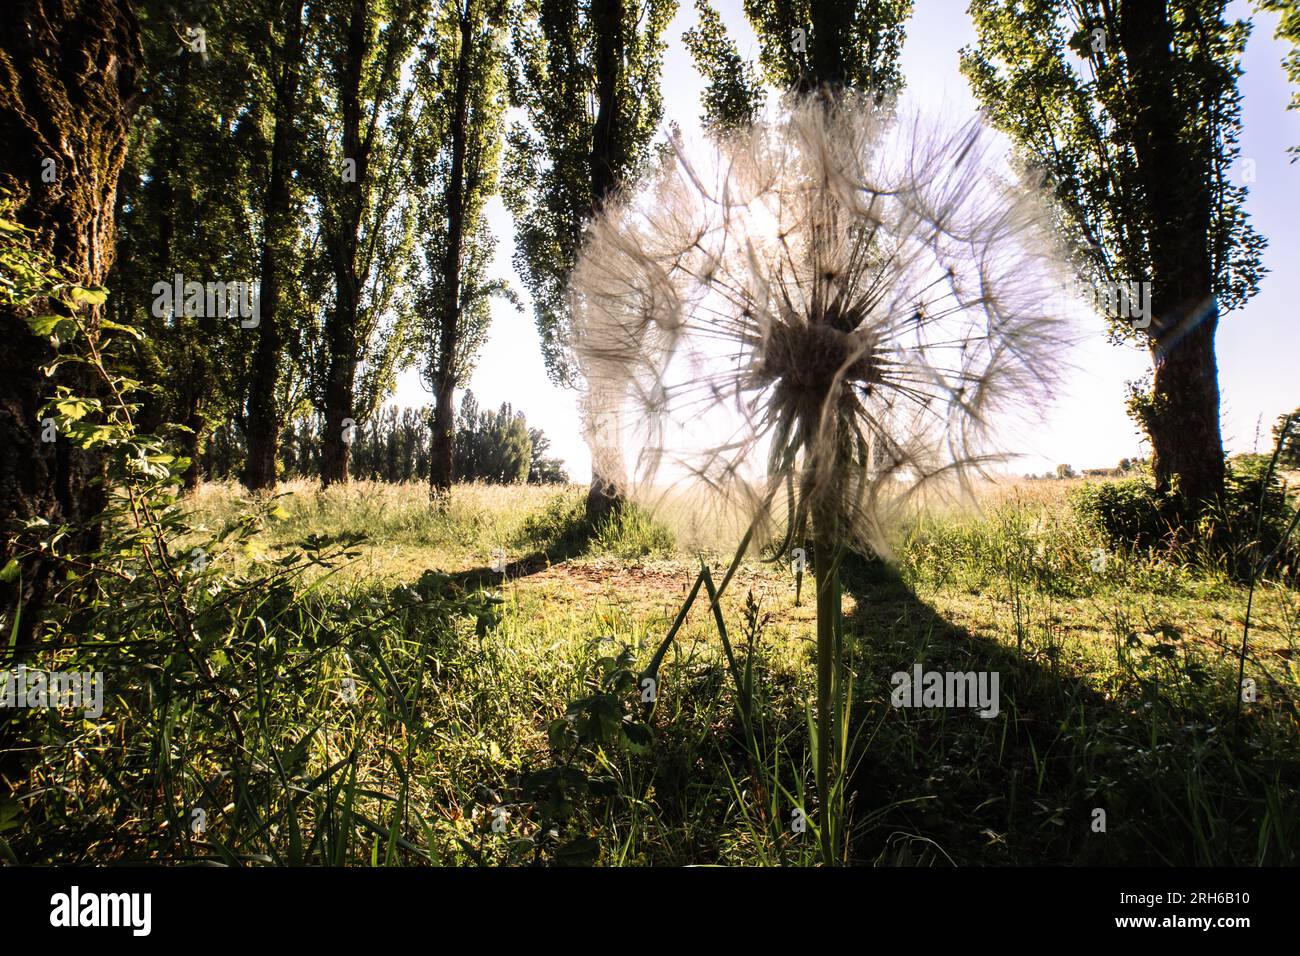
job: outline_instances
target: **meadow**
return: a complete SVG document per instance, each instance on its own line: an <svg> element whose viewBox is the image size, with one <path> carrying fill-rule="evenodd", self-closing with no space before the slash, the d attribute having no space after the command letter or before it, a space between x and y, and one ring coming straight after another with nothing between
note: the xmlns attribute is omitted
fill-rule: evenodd
<svg viewBox="0 0 1300 956"><path fill-rule="evenodd" d="M148 617L125 596L78 623L87 640L43 655L34 666L87 671L110 660L108 705L98 719L48 710L33 737L41 755L16 803L0 808L0 851L13 862L216 861L238 864L470 865L596 863L606 865L813 864L819 861L809 705L815 694L815 605L811 576L747 555L714 611L700 590L649 686L644 669L676 622L703 563L721 581L731 551L696 524L631 508L595 530L585 524L581 487L458 485L441 507L431 506L426 486L357 482L323 492L313 483L292 482L272 499L249 499L234 485L208 484L180 503L194 536L229 546L175 550L204 572L194 607L208 667L149 635ZM896 528L890 561L852 557L842 569L848 687L839 749L846 781L828 809L841 824L835 853L845 863L926 866L1027 864L1294 865L1300 852L1296 650L1300 597L1286 575L1249 587L1216 563L1115 546L1071 504L1083 481L1017 481L983 487L978 504L927 510ZM892 676L923 670L998 673L1000 701L994 717L967 707L894 707ZM130 634L113 634L113 621L130 621ZM1253 691L1237 691L1240 668Z"/></svg>

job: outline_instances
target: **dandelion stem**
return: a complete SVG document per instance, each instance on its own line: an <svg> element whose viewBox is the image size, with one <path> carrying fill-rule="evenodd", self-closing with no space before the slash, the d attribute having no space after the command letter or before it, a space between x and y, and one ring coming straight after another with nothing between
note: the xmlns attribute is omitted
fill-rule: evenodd
<svg viewBox="0 0 1300 956"><path fill-rule="evenodd" d="M817 535L815 526L814 565L817 589L817 753L816 770L817 786L821 807L819 832L823 861L827 866L834 865L833 804L831 792L831 757L834 734L832 719L836 659L835 650L835 616L838 612L838 589L832 583L838 572L830 541L823 535Z"/></svg>

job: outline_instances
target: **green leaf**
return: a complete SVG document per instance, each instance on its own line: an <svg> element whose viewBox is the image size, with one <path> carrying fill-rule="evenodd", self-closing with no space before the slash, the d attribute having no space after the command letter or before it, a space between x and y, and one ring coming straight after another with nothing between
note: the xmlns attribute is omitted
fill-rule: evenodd
<svg viewBox="0 0 1300 956"><path fill-rule="evenodd" d="M11 558L4 567L0 571L0 582L4 583L8 583L12 582L18 578L20 570L18 562L15 558Z"/></svg>
<svg viewBox="0 0 1300 956"><path fill-rule="evenodd" d="M29 317L25 320L35 335L42 336L52 336L59 324L70 320L65 316L48 314L39 316Z"/></svg>
<svg viewBox="0 0 1300 956"><path fill-rule="evenodd" d="M70 298L74 305L89 305L94 306L101 305L108 299L106 290L90 289L78 286L73 286L70 291Z"/></svg>
<svg viewBox="0 0 1300 956"><path fill-rule="evenodd" d="M629 748L636 752L641 752L649 748L653 741L652 731L645 724L637 722L623 721L622 730Z"/></svg>
<svg viewBox="0 0 1300 956"><path fill-rule="evenodd" d="M72 398L56 401L54 407L60 415L69 420L78 421L91 411L99 407L99 402L95 400Z"/></svg>
<svg viewBox="0 0 1300 956"><path fill-rule="evenodd" d="M144 341L144 334L137 328L108 320L100 320L99 325L100 329L119 331L127 334L139 341Z"/></svg>

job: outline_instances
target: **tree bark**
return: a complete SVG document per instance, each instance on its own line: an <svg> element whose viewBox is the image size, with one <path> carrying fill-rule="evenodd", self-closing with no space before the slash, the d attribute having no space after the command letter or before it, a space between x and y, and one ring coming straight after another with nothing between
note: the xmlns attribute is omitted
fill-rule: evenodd
<svg viewBox="0 0 1300 956"><path fill-rule="evenodd" d="M114 217L117 183L124 162L138 68L143 58L138 21L126 3L115 0L12 0L0 21L0 185L14 196L17 221L34 230L33 244L71 277L88 286L104 284L114 255ZM71 447L66 440L42 442L38 411L45 397L62 383L83 394L94 389L76 365L64 365L50 378L40 370L54 355L47 340L33 336L16 309L0 308L6 341L0 352L0 566L21 554L21 583L3 585L3 633L10 634L17 618L15 657L27 649L55 581L56 566L39 555L25 553L17 526L33 518L71 527L70 546L83 551L92 551L100 540L97 520L104 503L103 490L91 480L103 472L100 458ZM8 751L13 711L0 712L0 776L8 776L12 755ZM46 159L54 161L54 182L42 181Z"/></svg>
<svg viewBox="0 0 1300 956"><path fill-rule="evenodd" d="M847 85L845 49L851 38L855 4L842 0L812 0L809 33L807 38L810 75L802 77L795 89L802 93L812 92L824 89L838 91Z"/></svg>
<svg viewBox="0 0 1300 956"><path fill-rule="evenodd" d="M431 491L435 494L445 493L451 486L453 478L454 390L456 383L456 354L459 343L461 303L461 275L464 246L466 158L468 138L468 92L472 51L471 3L467 0L460 15L460 48L458 53L453 104L451 169L446 192L448 223L448 241L443 266L445 293L435 373L435 398L431 442Z"/></svg>
<svg viewBox="0 0 1300 956"><path fill-rule="evenodd" d="M190 463L183 475L183 487L186 492L192 492L197 490L203 478L203 433L208 425L197 402L192 405L184 423L189 430L182 433L181 439L183 448L183 455L189 459Z"/></svg>
<svg viewBox="0 0 1300 956"><path fill-rule="evenodd" d="M355 182L344 182L332 248L335 276L335 305L329 316L326 330L329 353L325 400L325 429L322 447L321 478L323 486L347 482L352 430L346 424L352 414L357 360L357 331L361 282L357 274L357 252L368 172L369 138L363 140L361 133L362 108L361 93L362 73L369 46L368 0L353 0L348 32L340 99L343 127L343 157L355 161Z"/></svg>
<svg viewBox="0 0 1300 956"><path fill-rule="evenodd" d="M277 457L281 419L277 396L284 339L280 316L283 249L294 226L290 218L290 176L294 166L295 130L298 102L299 61L302 49L302 17L304 0L291 3L279 73L275 85L275 125L272 144L270 177L264 204L264 231L260 260L259 323L257 327L257 344L251 371L247 418L248 452L242 481L251 492L273 488L277 479Z"/></svg>
<svg viewBox="0 0 1300 956"><path fill-rule="evenodd" d="M593 215L597 214L617 188L619 175L627 168L626 136L623 128L619 90L625 55L624 0L607 0L592 4L592 15L596 41L596 90L598 109L593 131L591 162ZM612 448L592 449L592 479L586 501L586 518L593 524L606 519L623 507L624 467L620 455Z"/></svg>
<svg viewBox="0 0 1300 956"><path fill-rule="evenodd" d="M1185 141L1182 113L1175 107L1173 31L1165 3L1131 2L1123 4L1120 23L1121 41L1129 62L1134 110L1132 140L1145 195L1146 209L1133 211L1151 224L1152 310L1149 344L1154 370L1150 402L1139 413L1152 445L1154 474L1160 491L1177 490L1184 521L1194 520L1203 508L1223 496L1224 468L1215 342L1218 314L1209 249L1212 200L1204 164L1212 143L1205 142L1200 150Z"/></svg>

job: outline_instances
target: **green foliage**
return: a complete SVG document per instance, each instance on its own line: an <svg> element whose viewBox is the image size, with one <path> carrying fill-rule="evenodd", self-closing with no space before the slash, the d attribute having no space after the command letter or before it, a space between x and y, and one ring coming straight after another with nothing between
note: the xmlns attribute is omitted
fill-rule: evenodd
<svg viewBox="0 0 1300 956"><path fill-rule="evenodd" d="M1288 77L1293 84L1300 88L1300 6L1295 0L1256 0L1260 10L1277 13L1280 17L1274 36L1280 40L1289 41L1293 46L1284 59L1283 65ZM1293 94L1287 109L1300 111L1300 89ZM1300 145L1290 147L1290 152L1294 154L1292 161L1300 154Z"/></svg>
<svg viewBox="0 0 1300 956"><path fill-rule="evenodd" d="M1284 469L1300 469L1300 407L1293 412L1279 416L1272 430L1274 442L1279 449L1277 467Z"/></svg>
<svg viewBox="0 0 1300 956"><path fill-rule="evenodd" d="M1086 524L1100 533L1110 545L1130 545L1136 548L1150 547L1166 540L1170 532L1170 511L1172 504L1168 497L1158 494L1148 479L1139 477L1113 481L1083 483L1071 491L1071 504L1077 516Z"/></svg>
<svg viewBox="0 0 1300 956"><path fill-rule="evenodd" d="M850 88L883 97L902 89L903 79L898 61L905 35L904 25L913 10L912 0L745 0L744 10L760 41L760 58L767 82L782 89L804 92L822 85ZM795 43L795 30L804 31L804 51Z"/></svg>
<svg viewBox="0 0 1300 956"><path fill-rule="evenodd" d="M675 537L671 529L655 519L644 509L633 503L628 503L600 520L592 532L592 545L595 550L628 559L671 553L675 546Z"/></svg>
<svg viewBox="0 0 1300 956"><path fill-rule="evenodd" d="M554 547L558 552L568 554L578 553L587 545L591 530L585 514L585 496L574 494L562 494L554 497L540 510L529 515L523 525L523 537L531 546L538 548Z"/></svg>
<svg viewBox="0 0 1300 956"><path fill-rule="evenodd" d="M1253 575L1286 576L1300 570L1300 540L1294 536L1296 512L1300 505L1281 479L1269 455L1240 455L1228 462L1224 499L1221 506L1202 519L1222 530L1225 560L1231 570L1240 580L1249 581Z"/></svg>
<svg viewBox="0 0 1300 956"><path fill-rule="evenodd" d="M506 107L506 30L502 3L474 1L464 5L442 5L421 45L421 56L415 68L415 107L413 184L417 199L418 255L411 264L417 316L416 347L422 375L436 395L440 375L447 374L456 387L468 380L487 335L492 297L502 297L519 305L506 283L488 277L496 244L484 215L484 206L497 190ZM448 247L452 239L452 200L459 208L460 245L456 277L447 274ZM463 167L456 167L453 155L453 127L461 126L464 139ZM463 117L456 116L458 70L463 62L466 97ZM451 343L450 368L444 369L444 336ZM449 313L449 283L455 282L455 310ZM469 37L469 46L462 51L462 28Z"/></svg>
<svg viewBox="0 0 1300 956"><path fill-rule="evenodd" d="M430 474L430 435L431 407L412 408L387 405L356 425L349 458L350 475L356 479L398 483L414 481L428 482ZM285 479L312 478L319 474L323 443L323 421L319 414L303 416L289 423L282 436L280 453ZM204 472L215 481L237 478L245 453L245 446L237 431L228 427L218 427L205 453ZM546 455L551 441L540 428L528 428L531 445L527 479L530 484L563 484L569 480L562 461ZM487 476L477 475L466 480L487 481ZM480 422L472 427L483 430Z"/></svg>
<svg viewBox="0 0 1300 956"><path fill-rule="evenodd" d="M570 480L561 459L547 455L551 442L541 429L529 428L528 433L531 444L531 457L527 480L530 484L555 484L566 483Z"/></svg>
<svg viewBox="0 0 1300 956"><path fill-rule="evenodd" d="M1228 461L1224 498L1204 514L1197 544L1190 543L1177 533L1177 501L1172 494L1160 495L1146 477L1082 484L1070 492L1072 510L1085 526L1098 533L1110 547L1139 549L1168 548L1176 559L1189 563L1204 562L1221 569L1238 580L1247 581L1260 570L1274 576L1287 574L1300 566L1300 544L1292 536L1296 504L1270 463L1269 455L1242 455ZM1259 566L1268 557L1266 569Z"/></svg>
<svg viewBox="0 0 1300 956"><path fill-rule="evenodd" d="M1129 59L1116 7L1093 0L1078 4L1049 0L1011 3L1006 0L973 0L970 9L979 43L962 51L961 68L989 121L1012 137L1028 167L1045 178L1067 214L1061 228L1079 250L1078 271L1089 284L1152 277L1154 251L1162 229L1188 229L1188 223L1152 223L1150 216L1150 170L1143 170L1136 147L1148 123L1135 74L1150 86L1154 72ZM1171 4L1173 74L1159 80L1177 101L1178 135L1187 168L1159 170L1160 177L1187 177L1209 191L1211 218L1203 234L1204 250L1212 266L1214 292L1223 311L1233 311L1254 294L1263 271L1260 256L1266 241L1251 228L1244 210L1245 188L1235 184L1228 172L1239 152L1240 114L1240 60L1250 29L1248 21L1224 21L1225 0L1179 0ZM1132 334L1131 322L1113 323L1115 335ZM1157 296L1163 276L1155 275Z"/></svg>
<svg viewBox="0 0 1300 956"><path fill-rule="evenodd" d="M507 484L523 482L528 479L533 458L530 434L522 413L515 413L509 403L503 403L498 411L480 410L471 392L467 392L462 402L454 438L454 464L457 480Z"/></svg>
<svg viewBox="0 0 1300 956"><path fill-rule="evenodd" d="M611 638L596 638L591 645L597 654L592 675L586 681L590 693L569 703L563 716L552 720L546 730L553 764L526 774L519 782L523 798L534 805L542 841L528 841L538 858L545 852L550 862L559 865L589 865L597 862L601 841L585 833L571 833L571 822L580 803L613 801L622 796L617 778L608 772L609 760L620 752L643 753L652 745L653 735L641 712L634 651L626 646L610 649Z"/></svg>
<svg viewBox="0 0 1300 956"><path fill-rule="evenodd" d="M359 421L368 418L394 388L396 372L409 360L413 314L404 291L404 272L414 251L415 219L411 191L402 188L412 175L414 134L413 96L402 84L429 16L430 0L334 0L313 5L306 62L313 69L304 88L302 177L309 187L320 237L320 267L329 277L327 300L309 318L320 323L312 335L307 387L314 407L325 409L330 378L364 359L347 414Z"/></svg>
<svg viewBox="0 0 1300 956"><path fill-rule="evenodd" d="M559 385L576 385L575 368L566 343L568 277L576 261L583 230L599 198L594 193L592 159L596 117L595 64L598 31L590 8L573 0L525 0L513 11L511 25L513 60L510 95L524 116L509 129L503 197L516 225L515 266L532 297L543 356L549 376ZM662 35L676 10L677 0L649 0L644 6L624 3L621 33L623 54L615 94L617 116L612 123L614 174L620 181L630 178L650 155L650 146L663 114L659 75L665 46Z"/></svg>
<svg viewBox="0 0 1300 956"><path fill-rule="evenodd" d="M272 501L216 532L192 528L175 499L187 461L167 453L159 439L136 428L140 384L120 374L141 338L136 329L82 314L81 307L104 303L101 291L70 289L58 299L67 316L56 323L32 322L35 334L56 333L54 365L77 361L92 375L96 394L78 395L59 385L39 413L52 419L61 439L103 455L107 506L89 521L106 531L104 544L91 552L68 550L74 529L34 520L15 543L16 574L34 553L63 567L35 645L22 651L57 670L97 673L108 713L63 714L52 710L24 712L18 727L20 749L37 755L26 782L40 790L48 780L78 778L108 814L88 814L66 785L48 800L34 801L24 818L25 856L45 863L69 855L41 837L44 832L77 833L72 842L84 847L101 843L115 813L141 813L146 802L158 808L155 830L181 855L194 848L189 809L208 807L221 791L256 841L268 828L286 822L292 835L283 863L301 861L299 819L286 774L300 772L306 737L296 743L272 736L264 679L283 671L289 637L303 630L292 583L310 568L328 568L347 545L330 550L311 540L298 553L247 574L229 573L231 550L259 524L282 514ZM248 846L217 845L210 857L230 863L251 859ZM306 795L336 776L337 767L304 785ZM275 806L278 822L258 817ZM277 701L276 715L284 715L287 697ZM274 762L279 776L262 772Z"/></svg>
<svg viewBox="0 0 1300 956"><path fill-rule="evenodd" d="M145 342L135 358L134 377L150 385L141 398L142 423L154 431L167 421L187 428L176 436L189 455L201 452L211 426L243 416L257 331L222 316L153 315L153 283L171 283L178 272L188 281L261 281L261 252L268 239L261 213L269 183L276 79L285 26L281 5L269 0L236 0L218 5L147 0L138 5L150 92L139 100L119 188L117 257L108 281L110 318L143 331ZM296 277L282 291L287 309L297 316L316 316L329 291L324 259L313 253L317 223L302 213L309 200L306 177L290 178L293 232L276 240L285 274ZM280 407L293 411L306 399L308 358L314 349L315 325L305 321L286 324L286 352L276 374ZM206 33L206 54L179 42L188 28L201 26ZM304 137L298 139L294 164L303 162Z"/></svg>
<svg viewBox="0 0 1300 956"><path fill-rule="evenodd" d="M743 59L717 13L706 0L696 0L697 25L684 33L682 39L698 70L706 81L703 97L704 113L702 119L707 127L722 131L746 126L752 123L763 106L764 93L761 81L753 65Z"/></svg>
<svg viewBox="0 0 1300 956"><path fill-rule="evenodd" d="M47 296L62 298L71 295L71 288L62 274L52 262L33 248L31 231L9 217L13 215L13 198L8 192L0 192L0 303L21 308ZM63 316L51 315L30 318L27 323L37 335L54 335Z"/></svg>

